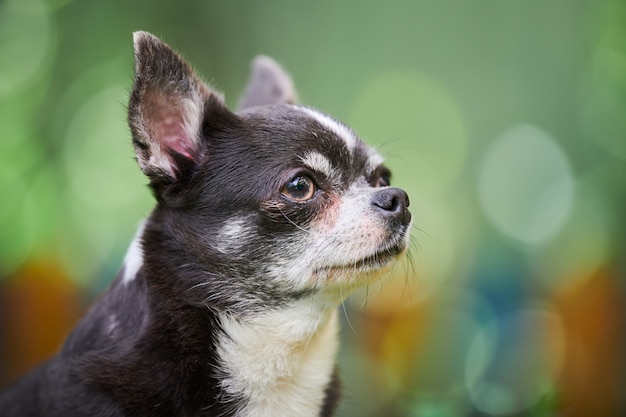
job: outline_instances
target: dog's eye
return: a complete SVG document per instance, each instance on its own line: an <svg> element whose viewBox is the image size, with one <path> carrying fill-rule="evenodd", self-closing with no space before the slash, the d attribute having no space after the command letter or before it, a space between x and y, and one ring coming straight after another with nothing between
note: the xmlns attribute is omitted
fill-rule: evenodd
<svg viewBox="0 0 626 417"><path fill-rule="evenodd" d="M373 187L387 187L391 185L391 174L390 170L385 167L381 165L371 175L369 180L369 184Z"/></svg>
<svg viewBox="0 0 626 417"><path fill-rule="evenodd" d="M374 187L386 187L390 186L390 182L391 178L390 179L390 174L386 173L382 173L376 180L374 184Z"/></svg>
<svg viewBox="0 0 626 417"><path fill-rule="evenodd" d="M312 179L306 176L296 176L291 180L284 185L281 191L282 195L294 201L303 202L311 199L315 195L316 189L315 184Z"/></svg>

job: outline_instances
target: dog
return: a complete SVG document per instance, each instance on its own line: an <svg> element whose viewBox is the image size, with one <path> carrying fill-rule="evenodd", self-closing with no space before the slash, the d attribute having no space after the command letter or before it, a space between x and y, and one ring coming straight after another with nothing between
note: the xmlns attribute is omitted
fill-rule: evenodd
<svg viewBox="0 0 626 417"><path fill-rule="evenodd" d="M390 187L390 173L378 151L365 145L352 129L320 111L298 104L290 76L273 60L263 56L254 59L250 79L235 113L228 109L221 94L203 82L179 54L155 36L143 31L134 33L135 77L127 111L137 163L148 179L157 205L140 227L127 252L122 269L110 287L68 337L60 353L11 385L0 397L0 416L217 416L221 417L333 416L339 397L339 382L335 361L338 345L338 306L353 290L376 281L407 251L411 221L408 196L402 189Z"/></svg>

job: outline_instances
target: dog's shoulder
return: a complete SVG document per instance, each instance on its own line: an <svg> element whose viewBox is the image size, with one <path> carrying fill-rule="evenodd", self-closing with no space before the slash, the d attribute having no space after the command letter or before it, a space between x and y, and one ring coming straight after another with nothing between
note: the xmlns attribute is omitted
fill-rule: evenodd
<svg viewBox="0 0 626 417"><path fill-rule="evenodd" d="M118 351L125 345L131 346L144 331L149 322L150 314L149 299L145 282L141 273L137 273L139 277L131 282L125 282L121 273L106 293L105 292L78 324L68 337L61 353L62 357L74 357L87 354L95 354L108 351L113 347Z"/></svg>

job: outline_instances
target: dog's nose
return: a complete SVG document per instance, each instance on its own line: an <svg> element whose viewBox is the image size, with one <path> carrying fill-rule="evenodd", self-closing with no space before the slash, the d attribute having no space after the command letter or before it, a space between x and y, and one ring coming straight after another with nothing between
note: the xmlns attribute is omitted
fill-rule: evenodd
<svg viewBox="0 0 626 417"><path fill-rule="evenodd" d="M386 188L377 192L372 199L372 205L376 207L385 217L397 220L403 225L408 225L411 220L411 214L408 209L409 203L409 198L406 192L398 188Z"/></svg>

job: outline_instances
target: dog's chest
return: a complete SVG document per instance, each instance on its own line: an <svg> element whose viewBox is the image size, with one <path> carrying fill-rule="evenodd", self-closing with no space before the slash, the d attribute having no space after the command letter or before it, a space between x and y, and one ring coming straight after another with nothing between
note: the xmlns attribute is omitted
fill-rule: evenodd
<svg viewBox="0 0 626 417"><path fill-rule="evenodd" d="M336 310L322 319L296 309L287 312L271 313L262 320L244 323L233 319L224 319L222 323L225 333L218 345L218 354L222 372L224 372L223 389L231 395L245 398L245 405L238 410L237 417L318 416L325 397L325 390L331 380L338 346L337 335L338 323Z"/></svg>

